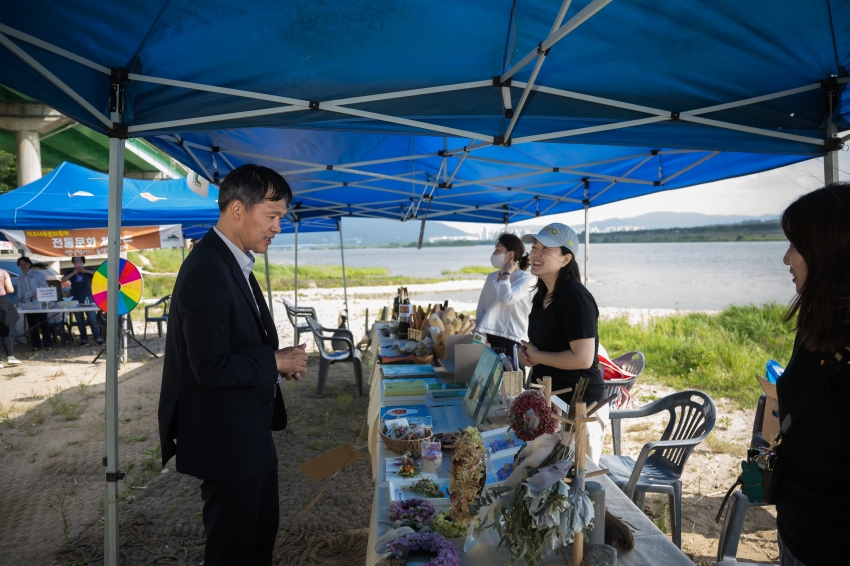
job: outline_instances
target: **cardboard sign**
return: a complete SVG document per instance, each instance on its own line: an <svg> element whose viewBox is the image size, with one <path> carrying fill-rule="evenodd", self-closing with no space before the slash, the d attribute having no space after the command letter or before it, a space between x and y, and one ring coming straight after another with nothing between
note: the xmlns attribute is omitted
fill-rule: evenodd
<svg viewBox="0 0 850 566"><path fill-rule="evenodd" d="M298 466L298 469L313 481L318 482L336 473L355 461L362 457L361 453L354 448L350 443L330 451L306 462Z"/></svg>
<svg viewBox="0 0 850 566"><path fill-rule="evenodd" d="M57 296L57 292L56 288L52 287L48 287L44 288L37 288L37 302L55 302L58 300Z"/></svg>
<svg viewBox="0 0 850 566"><path fill-rule="evenodd" d="M53 257L72 257L102 255L107 254L108 236L107 228L98 229L62 230L14 230L2 231L9 240L29 249L31 254ZM179 248L183 246L182 227L178 225L172 225L122 228L120 247L121 252L163 248Z"/></svg>

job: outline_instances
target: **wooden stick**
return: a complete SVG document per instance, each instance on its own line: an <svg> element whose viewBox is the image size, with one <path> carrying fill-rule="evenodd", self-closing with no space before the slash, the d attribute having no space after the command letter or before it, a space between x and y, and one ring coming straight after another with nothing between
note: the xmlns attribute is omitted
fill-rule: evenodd
<svg viewBox="0 0 850 566"><path fill-rule="evenodd" d="M587 411L585 402L577 402L576 407L575 416L577 421L575 427L575 462L576 480L573 487L579 489L584 489L584 481L582 472L585 467L585 448L586 438L583 420ZM583 559L583 550L584 537L582 531L575 534L572 546L572 566L581 566Z"/></svg>
<svg viewBox="0 0 850 566"><path fill-rule="evenodd" d="M590 478L607 474L609 473L609 469L602 469L595 471L586 473L585 478Z"/></svg>
<svg viewBox="0 0 850 566"><path fill-rule="evenodd" d="M567 388L558 390L552 392L552 395L555 396L566 393L570 392L574 389L570 388Z"/></svg>
<svg viewBox="0 0 850 566"><path fill-rule="evenodd" d="M553 418L561 422L574 426L576 421L556 414L552 414Z"/></svg>
<svg viewBox="0 0 850 566"><path fill-rule="evenodd" d="M530 385L529 383L529 387L542 390L544 387L542 384L532 383Z"/></svg>
<svg viewBox="0 0 850 566"><path fill-rule="evenodd" d="M544 397L546 401L547 405L551 405L552 391L552 378L546 375L543 379L543 389Z"/></svg>
<svg viewBox="0 0 850 566"><path fill-rule="evenodd" d="M618 394L614 394L604 399L597 405L593 409L588 412L588 416L592 415L596 412L603 407L608 405L612 401L620 395Z"/></svg>

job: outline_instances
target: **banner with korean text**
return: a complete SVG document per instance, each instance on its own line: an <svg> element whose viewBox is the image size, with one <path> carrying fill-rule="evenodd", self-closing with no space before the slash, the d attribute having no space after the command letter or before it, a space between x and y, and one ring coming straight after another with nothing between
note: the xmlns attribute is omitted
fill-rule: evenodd
<svg viewBox="0 0 850 566"><path fill-rule="evenodd" d="M19 246L27 248L30 254L54 257L70 257L100 255L107 254L108 235L107 228L67 230L55 229L39 230L2 230L5 237ZM182 226L178 224L172 225L122 228L120 250L123 252L162 248L183 248Z"/></svg>

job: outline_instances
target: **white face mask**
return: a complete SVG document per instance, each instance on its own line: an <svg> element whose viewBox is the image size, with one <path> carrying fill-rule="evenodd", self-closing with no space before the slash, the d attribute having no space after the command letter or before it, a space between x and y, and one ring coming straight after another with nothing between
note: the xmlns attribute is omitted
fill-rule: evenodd
<svg viewBox="0 0 850 566"><path fill-rule="evenodd" d="M494 253L491 257L491 264L495 269L500 269L504 266L505 260L505 254L496 254Z"/></svg>

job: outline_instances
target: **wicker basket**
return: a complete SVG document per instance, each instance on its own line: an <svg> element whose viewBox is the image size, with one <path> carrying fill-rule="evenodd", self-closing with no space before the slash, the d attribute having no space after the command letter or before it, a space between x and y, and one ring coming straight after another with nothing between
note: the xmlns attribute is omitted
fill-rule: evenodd
<svg viewBox="0 0 850 566"><path fill-rule="evenodd" d="M433 432L431 428L425 427L426 436L415 440L407 440L395 439L388 436L383 432L384 425L382 419L378 431L381 438L389 449L397 453L402 455L409 452L416 458L421 457L421 443L424 441L430 441L433 436Z"/></svg>
<svg viewBox="0 0 850 566"><path fill-rule="evenodd" d="M418 329L410 328L408 331L408 340L413 340L418 342L423 340L423 331Z"/></svg>
<svg viewBox="0 0 850 566"><path fill-rule="evenodd" d="M423 357L413 355L413 360L415 364L432 364L434 357L433 353L428 355Z"/></svg>
<svg viewBox="0 0 850 566"><path fill-rule="evenodd" d="M506 395L510 397L515 397L523 391L523 387L524 373L521 371L505 371L502 376L503 392Z"/></svg>

